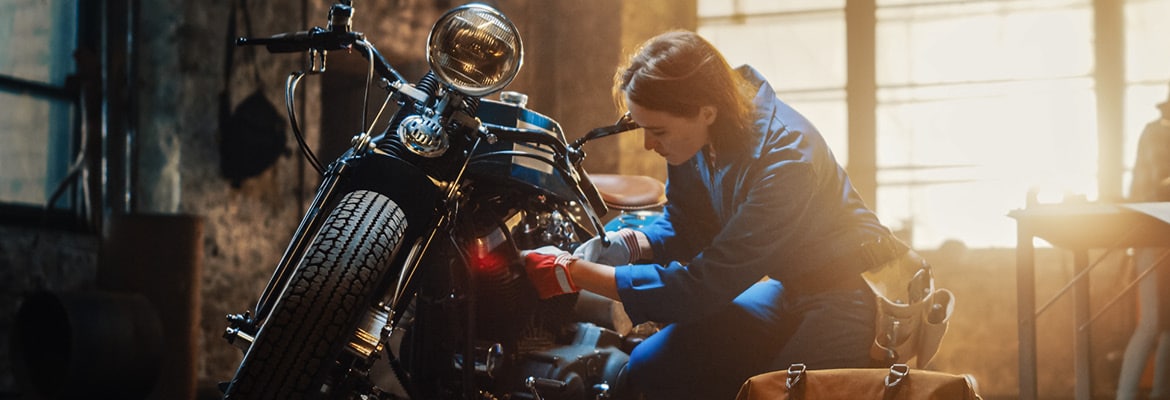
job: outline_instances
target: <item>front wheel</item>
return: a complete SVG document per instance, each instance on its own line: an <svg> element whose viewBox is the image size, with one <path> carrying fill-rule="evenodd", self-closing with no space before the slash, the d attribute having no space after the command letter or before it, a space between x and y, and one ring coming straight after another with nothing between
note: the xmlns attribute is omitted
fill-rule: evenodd
<svg viewBox="0 0 1170 400"><path fill-rule="evenodd" d="M386 196L370 191L356 191L347 194L330 214L319 231L240 365L226 393L225 399L284 399L328 396L327 378L360 317L374 300L376 287L390 268L395 250L402 239L407 223L402 210Z"/></svg>

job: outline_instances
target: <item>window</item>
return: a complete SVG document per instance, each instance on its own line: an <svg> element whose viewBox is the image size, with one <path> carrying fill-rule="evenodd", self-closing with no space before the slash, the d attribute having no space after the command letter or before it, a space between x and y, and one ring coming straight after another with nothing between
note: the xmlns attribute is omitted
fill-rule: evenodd
<svg viewBox="0 0 1170 400"><path fill-rule="evenodd" d="M73 51L76 47L77 3L69 0L17 0L0 2L0 105L0 163L0 203L42 206L67 172L72 152L73 104L65 90L65 78L74 72Z"/></svg>
<svg viewBox="0 0 1170 400"><path fill-rule="evenodd" d="M1015 221L1005 216L1011 209L1023 208L1028 191L1037 191L1042 195L1069 193L1095 197L1097 164L1095 101L1093 86L1092 14L1090 0L964 1L911 2L894 0L877 1L877 146L878 180L877 211L884 220L900 221L910 225L915 246L933 247L953 238L973 247L1014 246Z"/></svg>
<svg viewBox="0 0 1170 400"><path fill-rule="evenodd" d="M844 12L844 0L767 1L763 0L744 0L736 2L701 0L699 4L700 25L698 33L713 43L733 66L747 64L757 69L767 78L784 100L803 114L818 127L842 164L848 151L847 120L845 101L846 63Z"/></svg>
<svg viewBox="0 0 1170 400"><path fill-rule="evenodd" d="M1153 107L1160 102L1170 100L1170 49L1166 46L1170 39L1170 25L1166 21L1170 14L1170 0L1127 0L1125 7L1125 19L1126 53L1125 57L1127 88L1126 92L1124 125L1125 151L1124 158L1127 171L1131 171L1136 157L1137 142L1144 125L1159 117L1159 112ZM1127 186L1130 177L1127 173Z"/></svg>
<svg viewBox="0 0 1170 400"><path fill-rule="evenodd" d="M1006 216L1009 211L1024 207L1028 192L1038 193L1043 200L1055 201L1067 195L1096 199L1098 137L1096 115L1093 8L1091 0L876 0L877 198L870 200L880 218L920 248L936 247L948 240L959 240L972 247L1010 247L1015 245L1015 221ZM810 117L830 142L842 163L846 162L845 50L844 2L738 0L734 2L699 0L700 33L724 51L731 63L752 63L774 81L782 98ZM1170 0L1130 0L1125 3L1126 71L1127 78L1124 158L1127 169L1132 167L1138 134L1145 123L1158 116L1152 105L1166 99L1170 77L1170 53L1164 50L1170 31L1163 18L1170 13Z"/></svg>

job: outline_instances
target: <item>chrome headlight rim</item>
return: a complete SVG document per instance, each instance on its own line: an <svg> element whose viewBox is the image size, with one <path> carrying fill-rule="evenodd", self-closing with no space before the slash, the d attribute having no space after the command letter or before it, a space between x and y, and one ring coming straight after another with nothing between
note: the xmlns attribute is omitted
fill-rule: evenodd
<svg viewBox="0 0 1170 400"><path fill-rule="evenodd" d="M468 96L481 97L501 90L513 81L518 74L523 62L523 44L516 26L502 13L493 7L479 3L469 3L447 11L434 24L427 38L427 61L430 68L440 80L455 90ZM443 41L456 32L458 23L468 23L468 16L490 23L503 35L491 35L489 30L480 29L483 25L475 26L472 33L481 35L473 38L478 40L488 36L498 44L503 44L508 52L502 60L498 60L503 66L493 78L481 82L453 69L449 61L454 60L458 63L457 57L453 56L453 48L444 47L456 43ZM484 66L464 62L462 66L475 72L482 72L477 69ZM486 43L480 42L473 44L482 45Z"/></svg>

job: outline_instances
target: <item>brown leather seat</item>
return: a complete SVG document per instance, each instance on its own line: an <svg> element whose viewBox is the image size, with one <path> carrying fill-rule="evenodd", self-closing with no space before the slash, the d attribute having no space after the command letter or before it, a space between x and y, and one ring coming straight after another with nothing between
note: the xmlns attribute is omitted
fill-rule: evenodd
<svg viewBox="0 0 1170 400"><path fill-rule="evenodd" d="M600 193L603 201L611 208L626 210L638 210L662 206L666 203L665 186L662 182L652 177L638 175L590 174L589 177Z"/></svg>

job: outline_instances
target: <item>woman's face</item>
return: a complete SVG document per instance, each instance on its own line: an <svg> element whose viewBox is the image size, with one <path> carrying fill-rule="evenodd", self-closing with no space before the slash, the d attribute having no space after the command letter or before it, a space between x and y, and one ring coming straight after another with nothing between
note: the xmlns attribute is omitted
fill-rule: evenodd
<svg viewBox="0 0 1170 400"><path fill-rule="evenodd" d="M679 165L689 160L701 149L709 143L709 129L716 116L716 109L712 106L701 107L699 112L694 117L680 117L666 112L647 109L631 101L627 101L632 120L643 128L644 146L647 150L653 150L665 159L671 165Z"/></svg>

